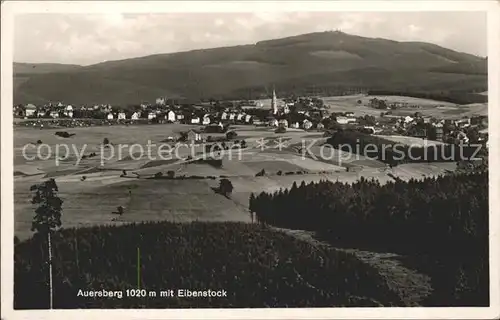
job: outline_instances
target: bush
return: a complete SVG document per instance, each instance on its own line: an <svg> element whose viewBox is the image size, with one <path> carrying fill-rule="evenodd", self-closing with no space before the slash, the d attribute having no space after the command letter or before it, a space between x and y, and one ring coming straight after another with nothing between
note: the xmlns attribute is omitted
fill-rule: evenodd
<svg viewBox="0 0 500 320"><path fill-rule="evenodd" d="M156 178L160 178L163 177L163 173L162 172L159 172L155 173L154 177Z"/></svg>
<svg viewBox="0 0 500 320"><path fill-rule="evenodd" d="M226 138L229 140L231 140L237 137L237 133L234 131L230 131L226 133Z"/></svg>
<svg viewBox="0 0 500 320"><path fill-rule="evenodd" d="M264 176L266 173L264 169L262 169L262 170L258 172L255 176L257 177L260 176Z"/></svg>
<svg viewBox="0 0 500 320"><path fill-rule="evenodd" d="M56 135L64 138L68 138L75 135L76 134L71 134L65 131L58 131L54 134ZM39 141L41 141L40 139Z"/></svg>

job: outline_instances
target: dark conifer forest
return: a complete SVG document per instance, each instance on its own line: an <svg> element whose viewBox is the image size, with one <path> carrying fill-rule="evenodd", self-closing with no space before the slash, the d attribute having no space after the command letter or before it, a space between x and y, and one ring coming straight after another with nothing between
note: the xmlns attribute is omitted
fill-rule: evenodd
<svg viewBox="0 0 500 320"><path fill-rule="evenodd" d="M289 189L273 193L264 193L250 197L250 208L261 223L282 227L315 231L318 235L334 244L358 248L363 247L386 252L396 252L416 257L432 257L425 264L428 272L433 274L434 289L441 292L443 300L433 303L459 305L460 303L481 304L487 302L489 289L488 280L488 171L483 172L446 176L435 178L427 178L422 181L412 180L408 182L398 181L382 185L378 182L362 179L352 185L338 182L323 181L316 183L294 185Z"/></svg>

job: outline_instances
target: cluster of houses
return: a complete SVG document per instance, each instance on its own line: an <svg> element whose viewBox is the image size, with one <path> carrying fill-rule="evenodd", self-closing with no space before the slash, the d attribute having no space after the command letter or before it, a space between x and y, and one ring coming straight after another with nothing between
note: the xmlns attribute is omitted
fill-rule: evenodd
<svg viewBox="0 0 500 320"><path fill-rule="evenodd" d="M477 132L477 141L487 140L488 116L478 116L466 117L457 120L447 119L438 119L427 116L422 116L418 112L413 116L398 117L396 116L384 116L384 118L392 119L393 125L393 129L398 133L404 132L410 135L424 138L429 131L428 129L432 128L435 133L433 140L444 141L455 139L468 143L470 139L468 135L472 132Z"/></svg>
<svg viewBox="0 0 500 320"><path fill-rule="evenodd" d="M329 113L322 104L322 99L306 98L286 99L279 102L273 89L270 109L264 109L262 105L255 105L246 107L239 105L216 106L212 103L208 105L200 104L166 105L166 98L158 98L155 105L143 104L127 109L113 107L109 104L75 107L61 103L45 105L40 107L30 104L23 106L21 105L14 107L14 116L25 118L80 118L101 119L115 122L126 121L147 120L153 123L180 123L198 125L223 127L223 124L247 124L308 130L313 129L322 130L331 128L331 122L343 126L360 128L370 133L385 132L425 137L425 128L434 128L436 140L445 140L450 135L454 135L468 142L467 132L472 128L484 129L487 125L487 117L481 116L456 120L440 120L422 115L418 112L411 116L398 116L383 112L377 120L372 116L356 117L354 112ZM374 105L385 104L384 100L375 99L369 102ZM453 126L453 130L448 129Z"/></svg>
<svg viewBox="0 0 500 320"><path fill-rule="evenodd" d="M65 117L72 118L74 114L73 111L73 106L69 105L64 105L60 103L56 105L47 105L40 108L32 104L22 105L18 105L14 107L13 112L14 117L25 118L48 117L52 118L56 118Z"/></svg>

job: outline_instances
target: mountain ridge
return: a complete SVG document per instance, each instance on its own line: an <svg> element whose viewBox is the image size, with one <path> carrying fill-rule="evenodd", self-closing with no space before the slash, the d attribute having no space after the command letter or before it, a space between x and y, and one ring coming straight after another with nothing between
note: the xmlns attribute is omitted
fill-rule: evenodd
<svg viewBox="0 0 500 320"><path fill-rule="evenodd" d="M346 90L356 88L391 90L417 90L438 91L454 89L461 91L476 91L487 87L487 59L466 53L462 53L430 43L409 41L401 42L387 39L369 38L333 31L326 31L261 41L252 44L151 55L140 57L102 62L87 66L60 65L51 70L46 66L48 72L26 73L14 72L18 77L14 92L15 103L35 103L39 101L66 101L70 103L102 103L127 104L151 101L161 96L176 97L187 97L195 99L222 98L257 98L266 93L266 86L277 85L277 90L285 94L315 86L326 87L325 92Z"/></svg>

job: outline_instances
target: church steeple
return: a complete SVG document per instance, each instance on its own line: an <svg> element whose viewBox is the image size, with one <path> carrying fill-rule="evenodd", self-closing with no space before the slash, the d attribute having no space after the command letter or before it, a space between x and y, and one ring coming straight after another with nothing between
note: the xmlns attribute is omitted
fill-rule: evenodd
<svg viewBox="0 0 500 320"><path fill-rule="evenodd" d="M278 112L277 100L274 87L273 88L273 92L271 104L271 108L274 115L275 113L275 116Z"/></svg>

